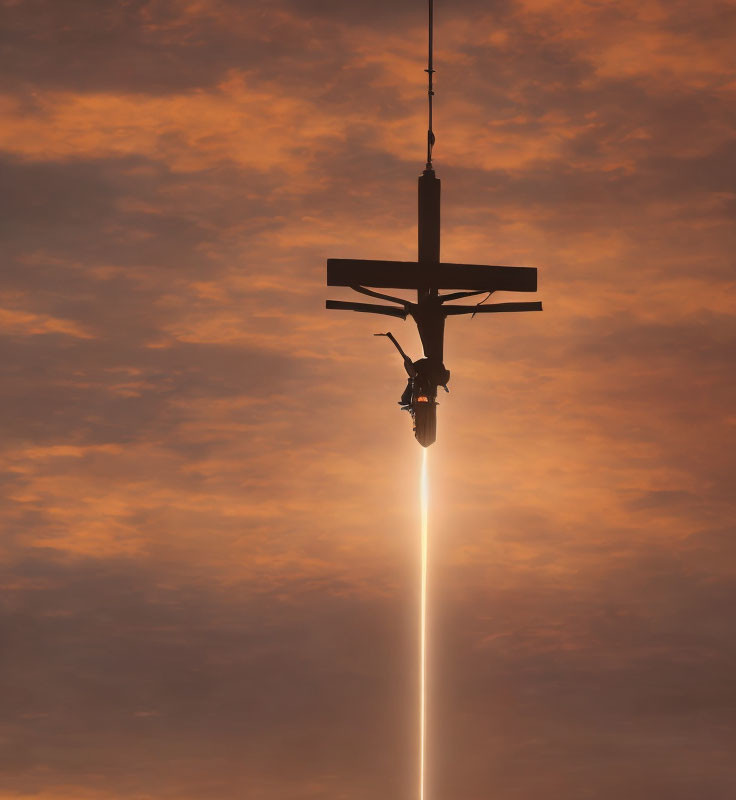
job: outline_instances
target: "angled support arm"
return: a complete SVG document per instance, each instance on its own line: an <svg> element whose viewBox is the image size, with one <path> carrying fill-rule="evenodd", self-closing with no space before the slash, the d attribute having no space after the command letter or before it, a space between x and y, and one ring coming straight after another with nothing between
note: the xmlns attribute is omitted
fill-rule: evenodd
<svg viewBox="0 0 736 800"><path fill-rule="evenodd" d="M484 294L490 295L494 293L495 290L491 289L492 290L481 290L460 292L456 292L444 295L440 295L440 302L444 303L448 301Z"/></svg>
<svg viewBox="0 0 736 800"><path fill-rule="evenodd" d="M542 302L509 302L507 303L498 303L489 305L469 306L460 305L452 306L444 306L443 313L447 316L469 314L473 315L476 314L508 312L542 311Z"/></svg>
<svg viewBox="0 0 736 800"><path fill-rule="evenodd" d="M349 302L345 301L326 300L326 309L346 310L364 313L372 313L396 317L405 320L407 316L407 311L403 309L394 307L373 304Z"/></svg>
<svg viewBox="0 0 736 800"><path fill-rule="evenodd" d="M405 307L412 305L410 301L374 291L358 285L351 285L350 288L355 291L378 299L382 299L402 305Z"/></svg>

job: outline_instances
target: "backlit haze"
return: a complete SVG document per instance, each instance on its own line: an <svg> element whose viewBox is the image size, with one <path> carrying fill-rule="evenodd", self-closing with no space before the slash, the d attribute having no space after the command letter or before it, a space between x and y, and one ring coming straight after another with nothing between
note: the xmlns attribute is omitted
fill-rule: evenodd
<svg viewBox="0 0 736 800"><path fill-rule="evenodd" d="M421 0L2 0L2 149L2 483L1 800L406 800L417 795L419 449L396 402L406 381L400 358L375 332L391 330L415 358L421 353L411 322L324 310L324 298L350 295L324 286L326 257L412 260L416 253L416 183L425 156L425 3ZM427 776L427 800L730 800L736 796L736 659L735 410L736 6L724 1L436 0L436 167L443 184L443 258L447 261L539 267L539 294L496 299L544 300L544 313L449 319L446 348L451 394L440 396L437 443L429 452L431 489Z"/></svg>

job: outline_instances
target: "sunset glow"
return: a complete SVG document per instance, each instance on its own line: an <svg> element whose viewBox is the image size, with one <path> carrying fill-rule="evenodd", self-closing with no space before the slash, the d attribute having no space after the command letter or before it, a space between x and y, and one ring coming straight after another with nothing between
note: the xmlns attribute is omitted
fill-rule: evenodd
<svg viewBox="0 0 736 800"><path fill-rule="evenodd" d="M536 267L544 313L447 318L443 359L453 378L440 396L438 439L422 469L409 415L396 405L408 380L399 356L372 334L390 329L413 360L423 354L414 321L325 311L324 299L350 300L350 287L325 287L326 258L417 259L417 179L425 165L427 130L427 0L2 0L0 338L0 647L2 800L413 800L577 800L736 799L734 658L736 591L736 281L736 6L728 0L435 0L433 162L442 184L442 262Z"/></svg>

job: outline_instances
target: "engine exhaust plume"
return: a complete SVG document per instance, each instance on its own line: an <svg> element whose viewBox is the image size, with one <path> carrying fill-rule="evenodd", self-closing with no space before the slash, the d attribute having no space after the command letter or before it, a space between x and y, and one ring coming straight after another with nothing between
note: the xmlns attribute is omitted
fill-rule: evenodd
<svg viewBox="0 0 736 800"><path fill-rule="evenodd" d="M425 794L426 723L426 664L427 582L428 542L428 517L429 495L428 472L428 449L422 448L422 455L420 490L420 520L421 524L420 563L421 574L420 619L420 763L420 775L419 800L424 800Z"/></svg>

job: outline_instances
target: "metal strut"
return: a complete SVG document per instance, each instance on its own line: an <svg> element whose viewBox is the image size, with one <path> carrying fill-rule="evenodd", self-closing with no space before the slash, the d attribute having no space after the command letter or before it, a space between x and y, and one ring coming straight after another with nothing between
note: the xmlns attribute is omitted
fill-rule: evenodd
<svg viewBox="0 0 736 800"><path fill-rule="evenodd" d="M433 130L433 98L434 94L433 85L433 75L435 71L433 67L433 0L428 0L428 68L424 71L428 73L428 121L427 144L427 155L426 170L432 170L432 151L435 141L435 136Z"/></svg>

